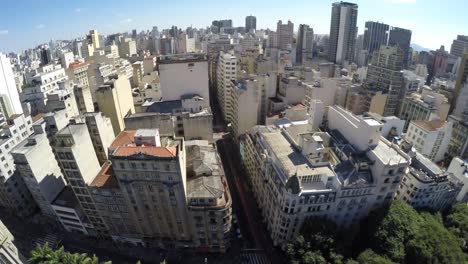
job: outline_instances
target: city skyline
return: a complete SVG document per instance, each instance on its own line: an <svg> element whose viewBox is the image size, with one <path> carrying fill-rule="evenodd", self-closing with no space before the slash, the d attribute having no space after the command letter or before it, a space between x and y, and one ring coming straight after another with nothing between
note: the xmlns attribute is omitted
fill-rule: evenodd
<svg viewBox="0 0 468 264"><path fill-rule="evenodd" d="M51 39L71 39L82 36L91 28L95 28L104 34L129 31L136 28L138 32L149 30L155 25L162 29L175 25L183 29L191 25L197 28L204 28L210 25L212 20L221 19L232 19L234 26L244 26L246 16L253 15L257 17L257 29L264 29L268 28L274 30L278 20L286 21L291 20L295 25L294 31L297 32L299 24L309 24L317 34L329 34L331 11L331 4L336 1L323 1L319 2L297 1L294 5L284 6L276 1L270 1L250 2L242 0L237 3L235 7L216 4L212 1L205 1L195 6L187 1L178 1L174 3L144 1L139 5L135 5L131 2L124 2L114 7L110 1L95 2L91 1L80 1L80 3L67 3L61 6L56 5L53 1L41 2L27 1L20 4L16 2L4 3L5 17L0 23L0 52L15 52L34 47L39 44L47 42ZM427 48L436 49L443 45L448 49L452 41L459 34L467 34L461 30L468 27L468 22L463 21L463 1L449 1L451 6L450 13L440 13L437 20L433 20L433 15L437 10L438 4L433 0L428 1L414 0L392 0L366 1L353 1L359 5L357 26L359 34L363 34L365 21L376 21L412 30L412 43ZM26 14L19 21L17 14ZM25 7L35 12L23 12ZM197 16L201 13L206 13L202 16ZM438 23L441 19L445 23Z"/></svg>

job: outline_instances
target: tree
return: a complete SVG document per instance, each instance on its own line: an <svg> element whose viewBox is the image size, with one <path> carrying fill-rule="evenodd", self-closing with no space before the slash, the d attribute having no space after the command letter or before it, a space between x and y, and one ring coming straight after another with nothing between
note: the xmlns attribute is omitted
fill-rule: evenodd
<svg viewBox="0 0 468 264"><path fill-rule="evenodd" d="M36 245L36 248L31 252L31 256L28 262L34 264L99 264L99 260L94 254L91 258L86 254L82 254L65 252L64 247L60 247L58 250L54 250L46 243L43 245ZM104 262L101 264L110 264L113 262L109 261L108 262Z"/></svg>
<svg viewBox="0 0 468 264"><path fill-rule="evenodd" d="M368 249L364 251L358 256L357 261L360 264L392 264L393 262L386 258L377 254L373 251L370 249Z"/></svg>
<svg viewBox="0 0 468 264"><path fill-rule="evenodd" d="M463 244L468 242L468 204L462 203L453 206L450 211L445 220L445 225L449 231L459 238L463 240ZM468 248L467 248L465 244L465 252L466 252Z"/></svg>
<svg viewBox="0 0 468 264"><path fill-rule="evenodd" d="M436 216L426 213L424 213L419 216L424 220L421 223L421 227L415 237L408 242L406 250L407 251L406 262L411 263L463 263L468 260L461 249L459 240L442 225Z"/></svg>
<svg viewBox="0 0 468 264"><path fill-rule="evenodd" d="M308 264L310 263L315 264L325 264L326 262L325 257L324 259L318 250L312 250L311 243L305 240L304 236L298 236L292 243L288 243L287 246L286 253L290 262L294 264L303 264L301 263Z"/></svg>
<svg viewBox="0 0 468 264"><path fill-rule="evenodd" d="M421 219L418 213L410 206L405 202L401 200L395 200L391 204L387 213L378 225L376 233L374 235L374 246L377 251L382 253L387 256L392 260L396 262L403 262L406 254L405 249L408 242L412 240L419 231Z"/></svg>

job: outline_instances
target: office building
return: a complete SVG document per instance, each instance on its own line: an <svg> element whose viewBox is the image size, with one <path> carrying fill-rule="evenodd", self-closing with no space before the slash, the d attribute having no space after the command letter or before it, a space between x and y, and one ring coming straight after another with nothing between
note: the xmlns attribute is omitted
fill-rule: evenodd
<svg viewBox="0 0 468 264"><path fill-rule="evenodd" d="M166 55L175 54L175 45L174 38L173 38L169 36L164 36L158 40L160 41L159 49L161 55Z"/></svg>
<svg viewBox="0 0 468 264"><path fill-rule="evenodd" d="M9 58L4 55L5 54L0 53L0 94L2 97L2 109L0 110L5 118L7 118L14 114L22 114L23 112L18 91L16 85L11 63L10 64Z"/></svg>
<svg viewBox="0 0 468 264"><path fill-rule="evenodd" d="M9 264L20 264L27 263L27 259L20 253L14 242L14 237L5 225L0 221L0 259L2 263Z"/></svg>
<svg viewBox="0 0 468 264"><path fill-rule="evenodd" d="M57 196L65 187L65 182L47 137L45 133L37 133L30 136L15 147L11 152L17 171L18 171L43 215L48 217L54 221L56 220L56 214L52 207L52 203Z"/></svg>
<svg viewBox="0 0 468 264"><path fill-rule="evenodd" d="M410 143L420 153L424 155L434 162L438 162L443 160L448 149L450 139L452 132L452 123L442 120L433 120L429 121L411 121L406 134L404 135L404 139Z"/></svg>
<svg viewBox="0 0 468 264"><path fill-rule="evenodd" d="M365 87L370 90L375 89L384 93L387 94L387 98L382 115L385 116L390 116L395 115L399 107L401 99L404 97L404 79L402 70L403 68L403 52L399 47L381 46L379 50L375 52L372 58L372 63L368 66L367 77L365 81Z"/></svg>
<svg viewBox="0 0 468 264"><path fill-rule="evenodd" d="M123 119L127 114L135 112L130 83L124 74L119 74L113 76L96 90L97 111L102 112L105 116L110 118L114 130L114 134L117 134L125 128Z"/></svg>
<svg viewBox="0 0 468 264"><path fill-rule="evenodd" d="M448 151L448 155L452 158L458 156L464 159L468 158L468 121L462 119L454 115L449 115L447 120L453 124L452 134L449 145Z"/></svg>
<svg viewBox="0 0 468 264"><path fill-rule="evenodd" d="M296 62L299 64L303 64L304 60L312 57L314 36L313 29L309 27L310 26L303 24L299 24L298 34L296 48Z"/></svg>
<svg viewBox="0 0 468 264"><path fill-rule="evenodd" d="M382 23L370 21L365 22L365 27L363 41L363 50L367 50L368 54L372 56L374 51L379 50L381 45L386 45L387 43L388 37L389 25Z"/></svg>
<svg viewBox="0 0 468 264"><path fill-rule="evenodd" d="M457 39L453 40L450 51L450 54L458 57L462 57L464 53L467 53L468 51L468 36L461 35L457 35Z"/></svg>
<svg viewBox="0 0 468 264"><path fill-rule="evenodd" d="M63 52L60 58L60 62L62 66L64 69L68 68L70 64L74 62L74 56L73 52Z"/></svg>
<svg viewBox="0 0 468 264"><path fill-rule="evenodd" d="M174 100L179 100L183 95L192 94L196 94L202 97L206 103L210 103L208 80L208 66L206 54L179 54L181 55L163 56L158 57L158 64L161 88L161 93L163 101Z"/></svg>
<svg viewBox="0 0 468 264"><path fill-rule="evenodd" d="M123 58L127 58L132 56L137 55L136 45L136 41L131 39L132 38L127 38L123 39L117 43L118 48L118 52L119 56Z"/></svg>
<svg viewBox="0 0 468 264"><path fill-rule="evenodd" d="M52 63L52 57L51 50L47 47L43 47L40 51L40 58L41 64L39 65L43 66L47 65L51 63Z"/></svg>
<svg viewBox="0 0 468 264"><path fill-rule="evenodd" d="M416 152L412 158L410 166L402 181L398 196L416 209L430 209L438 211L443 211L447 209L456 202L456 198L461 190L462 184L452 173L444 171L436 164L421 154Z"/></svg>
<svg viewBox="0 0 468 264"><path fill-rule="evenodd" d="M409 63L410 53L411 36L412 34L411 30L396 27L392 27L390 30L388 42L388 46L399 46L403 53L402 55L403 61L403 68L407 68Z"/></svg>
<svg viewBox="0 0 468 264"><path fill-rule="evenodd" d="M433 55L434 57L432 65L432 75L435 76L440 76L444 75L447 71L449 54L446 50L445 52L445 48L442 44L441 48L434 51Z"/></svg>
<svg viewBox="0 0 468 264"><path fill-rule="evenodd" d="M248 32L246 33L251 32L251 30L255 31L256 29L256 17L251 15L247 16L246 15L245 22L245 31Z"/></svg>
<svg viewBox="0 0 468 264"><path fill-rule="evenodd" d="M278 42L277 48L284 50L291 49L293 44L293 39L294 25L289 19L287 24L283 24L281 20L279 20L277 24L277 31L276 31Z"/></svg>
<svg viewBox="0 0 468 264"><path fill-rule="evenodd" d="M336 2L332 4L331 24L330 29L329 40L328 57L329 61L340 64L344 63L345 61L352 62L354 58L355 46L355 42L357 35L357 27L356 27L358 11L358 5L353 3L343 2Z"/></svg>

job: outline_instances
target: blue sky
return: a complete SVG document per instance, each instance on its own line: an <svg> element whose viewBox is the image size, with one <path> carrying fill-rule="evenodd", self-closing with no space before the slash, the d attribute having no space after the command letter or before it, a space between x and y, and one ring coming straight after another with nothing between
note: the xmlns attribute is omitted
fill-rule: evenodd
<svg viewBox="0 0 468 264"><path fill-rule="evenodd" d="M34 0L4 0L1 4L0 31L0 51L7 52L31 48L50 39L68 39L85 35L89 29L96 29L104 34L127 31L135 28L139 31L157 26L161 29L174 25L184 28L188 26L203 27L210 25L212 20L228 18L232 19L234 26L244 26L245 16L251 14L257 16L257 28L274 28L279 19L285 21L289 19L297 26L302 23L311 25L318 34L329 33L331 3L336 1L322 0L274 0L266 1L240 0L230 1L208 0L195 1L183 0L95 0L72 1ZM355 2L359 5L358 23L359 33L363 32L364 22L369 20L382 22L395 26L411 29L413 33L412 43L434 49L444 44L448 50L452 41L458 33L468 35L468 3L464 0L364 0Z"/></svg>

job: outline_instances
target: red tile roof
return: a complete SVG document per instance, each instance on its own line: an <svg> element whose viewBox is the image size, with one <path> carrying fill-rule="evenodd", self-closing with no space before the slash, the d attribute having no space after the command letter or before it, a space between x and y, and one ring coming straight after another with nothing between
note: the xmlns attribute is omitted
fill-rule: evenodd
<svg viewBox="0 0 468 264"><path fill-rule="evenodd" d="M90 185L91 187L108 188L119 188L117 180L113 172L112 166L111 163L105 163L102 167L101 169Z"/></svg>
<svg viewBox="0 0 468 264"><path fill-rule="evenodd" d="M118 136L115 138L110 147L112 148L116 148L120 146L126 146L124 145L134 144L134 138L136 131L134 130L127 130L120 132Z"/></svg>
<svg viewBox="0 0 468 264"><path fill-rule="evenodd" d="M34 123L42 118L47 114L45 113L39 113L36 115L31 117L33 123Z"/></svg>

